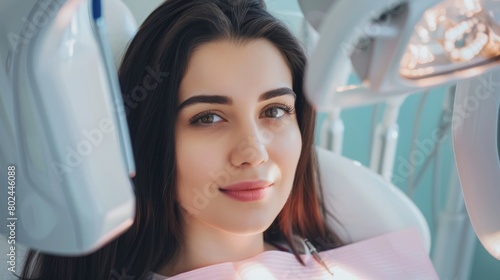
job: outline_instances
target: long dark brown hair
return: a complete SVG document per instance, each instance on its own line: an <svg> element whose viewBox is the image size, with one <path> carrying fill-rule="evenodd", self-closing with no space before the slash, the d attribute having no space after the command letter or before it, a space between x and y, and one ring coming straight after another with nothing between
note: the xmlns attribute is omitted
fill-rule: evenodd
<svg viewBox="0 0 500 280"><path fill-rule="evenodd" d="M177 114L178 89L190 56L196 48L205 43L217 40L231 40L242 44L256 39L265 39L272 43L285 57L292 74L294 91L297 96L295 105L298 123L302 138L302 147L291 194L284 207L272 224L264 233L264 239L269 242L287 242L300 263L299 252L292 240L293 234L311 240L321 250L331 249L340 245L340 241L336 234L329 229L325 222L325 211L321 199L316 157L313 142L315 122L315 111L306 100L303 91L303 77L306 58L300 43L282 23L266 11L263 1L255 0L168 0L156 9L144 22L128 48L119 70L119 77L137 170L134 180L136 200L136 215L133 225L120 236L95 252L81 257L56 256L30 250L20 279L45 279L50 280L65 279L113 279L143 279L149 271L154 271L172 260L178 252L182 239L182 219L176 191L176 169L174 131Z"/></svg>

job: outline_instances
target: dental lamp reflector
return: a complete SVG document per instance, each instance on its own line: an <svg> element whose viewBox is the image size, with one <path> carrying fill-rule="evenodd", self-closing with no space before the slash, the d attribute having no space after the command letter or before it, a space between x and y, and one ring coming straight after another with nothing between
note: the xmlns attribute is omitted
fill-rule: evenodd
<svg viewBox="0 0 500 280"><path fill-rule="evenodd" d="M500 58L500 1L458 0L448 0L425 11L422 18L416 25L400 64L400 75L409 79L417 79L434 75L440 75L485 64Z"/></svg>
<svg viewBox="0 0 500 280"><path fill-rule="evenodd" d="M334 107L347 107L379 102L393 95L418 92L423 89L453 83L463 79L474 77L492 70L500 65L500 0L409 0L397 2L386 0L375 1L365 0L356 1L340 0L302 0L300 4L308 21L319 31L320 37L306 70L305 90L309 99L319 111L329 111ZM361 85L346 85L343 70L349 64L361 81Z"/></svg>

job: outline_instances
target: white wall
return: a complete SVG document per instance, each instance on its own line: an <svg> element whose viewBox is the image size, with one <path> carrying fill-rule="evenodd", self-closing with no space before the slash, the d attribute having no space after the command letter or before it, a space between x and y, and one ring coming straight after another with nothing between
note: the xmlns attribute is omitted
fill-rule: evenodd
<svg viewBox="0 0 500 280"><path fill-rule="evenodd" d="M129 8L137 21L138 24L140 25L151 12L159 5L163 2L165 1L161 0L122 0Z"/></svg>

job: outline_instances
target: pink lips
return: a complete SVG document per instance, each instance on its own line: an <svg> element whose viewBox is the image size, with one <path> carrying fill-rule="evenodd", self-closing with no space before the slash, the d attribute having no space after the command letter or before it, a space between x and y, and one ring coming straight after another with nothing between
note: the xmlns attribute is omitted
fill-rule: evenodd
<svg viewBox="0 0 500 280"><path fill-rule="evenodd" d="M219 189L223 193L233 199L244 202L258 201L264 198L269 190L269 187L273 185L273 183L266 181L250 181L242 182L224 187Z"/></svg>

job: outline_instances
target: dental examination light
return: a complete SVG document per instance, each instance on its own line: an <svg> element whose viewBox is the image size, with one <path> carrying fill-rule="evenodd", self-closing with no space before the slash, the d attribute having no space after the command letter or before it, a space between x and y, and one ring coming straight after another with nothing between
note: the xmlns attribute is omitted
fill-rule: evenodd
<svg viewBox="0 0 500 280"><path fill-rule="evenodd" d="M0 99L0 154L2 190L0 214L2 220L11 223L11 227L0 227L0 232L9 238L14 234L16 243L47 253L70 255L79 255L94 251L128 228L133 222L135 210L135 200L131 178L135 171L128 131L115 65L105 36L106 32L100 1L72 0L49 0L29 1L1 0L0 5L0 38L9 38L0 42L0 80L2 84Z"/></svg>
<svg viewBox="0 0 500 280"><path fill-rule="evenodd" d="M458 83L457 87L452 128L455 154L462 189L468 213L476 234L487 251L500 260L500 221L497 216L500 211L499 99L500 91L500 0L409 0L396 2L387 0L376 1L368 0L351 1L347 0L304 0L299 2L307 20L314 26L318 26L320 39L312 54L306 71L305 92L309 99L319 111L328 111L332 108L355 106L383 101L390 97L418 92L441 85ZM344 75L345 65L350 65L361 81L361 85L346 85Z"/></svg>
<svg viewBox="0 0 500 280"><path fill-rule="evenodd" d="M319 25L320 38L317 46L311 56L305 83L309 99L320 111L325 111L334 106L348 107L377 102L393 95L418 92L425 88L438 86L477 76L500 66L500 18L498 14L500 4L498 0L411 0L394 2L389 0L374 1L320 0L303 1L299 2L307 20ZM362 85L345 85L343 72L347 64L352 64L353 69L362 81Z"/></svg>

